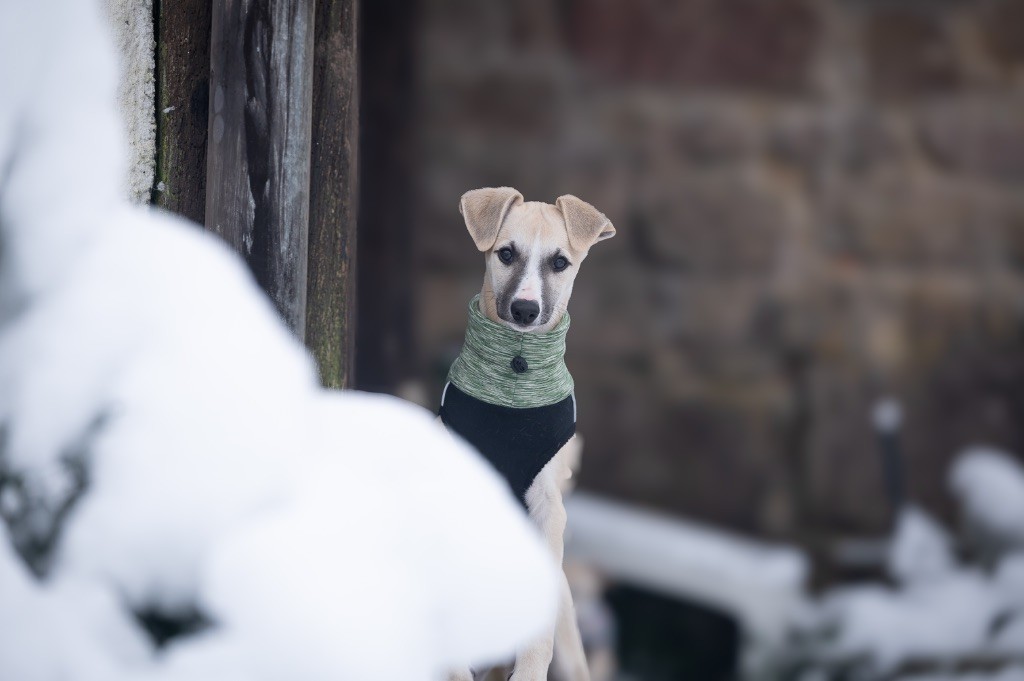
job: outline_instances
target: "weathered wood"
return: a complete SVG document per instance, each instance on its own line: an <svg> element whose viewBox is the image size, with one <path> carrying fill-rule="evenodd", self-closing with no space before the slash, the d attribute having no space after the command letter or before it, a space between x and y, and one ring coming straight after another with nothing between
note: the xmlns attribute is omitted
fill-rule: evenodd
<svg viewBox="0 0 1024 681"><path fill-rule="evenodd" d="M309 202L314 4L309 0L222 0L212 5L210 109L207 169L206 226L223 237L244 256L261 286L266 290L287 323L301 340L305 335L308 220Z"/></svg>
<svg viewBox="0 0 1024 681"><path fill-rule="evenodd" d="M157 128L156 187L152 198L155 204L201 224L204 220L206 195L206 168L210 56L211 5L208 0L158 0L156 11L156 74Z"/></svg>
<svg viewBox="0 0 1024 681"><path fill-rule="evenodd" d="M360 137L359 266L357 275L356 384L360 389L393 393L411 375L415 364L413 286L413 159L414 29L416 3L399 0L374 0L361 5L360 72Z"/></svg>
<svg viewBox="0 0 1024 681"><path fill-rule="evenodd" d="M350 386L352 374L355 291L358 115L357 0L317 0L314 45L313 106L313 144L312 148L309 229L308 296L306 331L306 342L318 362L322 381L326 387L341 388Z"/></svg>

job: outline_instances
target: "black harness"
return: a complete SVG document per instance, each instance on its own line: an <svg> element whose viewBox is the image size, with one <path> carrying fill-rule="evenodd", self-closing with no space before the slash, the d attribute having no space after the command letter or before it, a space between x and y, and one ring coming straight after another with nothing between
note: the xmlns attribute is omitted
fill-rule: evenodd
<svg viewBox="0 0 1024 681"><path fill-rule="evenodd" d="M470 396L449 382L443 394L439 414L444 424L471 444L488 460L507 481L516 497L526 507L526 493L539 473L575 433L576 424L574 395L570 395L557 403L545 406L529 408L515 408L490 404Z"/></svg>

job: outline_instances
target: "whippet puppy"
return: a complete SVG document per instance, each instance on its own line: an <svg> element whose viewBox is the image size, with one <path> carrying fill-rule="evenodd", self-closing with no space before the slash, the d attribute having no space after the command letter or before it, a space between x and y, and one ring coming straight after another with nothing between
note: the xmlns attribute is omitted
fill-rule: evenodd
<svg viewBox="0 0 1024 681"><path fill-rule="evenodd" d="M447 427L473 444L507 480L512 490L542 532L556 561L561 565L566 517L562 496L563 484L568 480L579 445L575 438L576 404L573 381L564 362L565 340L569 324L567 306L579 268L594 243L614 236L615 228L601 212L573 195L560 196L554 204L526 202L516 189L502 187L471 190L462 196L459 209L476 247L484 254L486 268L481 293L470 301L468 326L463 349L450 370L438 416ZM574 681L590 679L569 590L563 574L558 620L546 634L517 654L511 681L545 681L557 639L560 667ZM473 679L469 669L455 671L449 679L463 681Z"/></svg>

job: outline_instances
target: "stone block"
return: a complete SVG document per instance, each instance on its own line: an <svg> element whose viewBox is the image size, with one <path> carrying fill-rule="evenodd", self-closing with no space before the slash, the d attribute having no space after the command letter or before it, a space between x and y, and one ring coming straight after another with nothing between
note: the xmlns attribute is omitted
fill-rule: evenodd
<svg viewBox="0 0 1024 681"><path fill-rule="evenodd" d="M872 406L879 395L873 393L864 371L854 363L826 363L816 362L811 374L808 430L802 445L804 449L798 474L808 506L807 529L827 528L831 533L860 535L883 534L889 531L893 510L886 495L881 456L870 420Z"/></svg>
<svg viewBox="0 0 1024 681"><path fill-rule="evenodd" d="M920 134L925 149L937 163L952 170L1003 180L1024 180L1024 106L1011 100L971 100L954 102L934 106L925 111L921 121Z"/></svg>
<svg viewBox="0 0 1024 681"><path fill-rule="evenodd" d="M980 13L980 26L985 44L992 56L1005 67L1012 69L1024 68L1024 4L1018 0L997 0L985 4Z"/></svg>
<svg viewBox="0 0 1024 681"><path fill-rule="evenodd" d="M722 106L691 109L682 113L666 133L669 138L672 151L679 157L695 165L710 166L735 162L750 155L756 147L757 139L756 122L735 106Z"/></svg>
<svg viewBox="0 0 1024 681"><path fill-rule="evenodd" d="M867 265L901 266L914 268L929 266L976 268L988 263L1002 231L1001 216L982 196L960 183L926 180L902 173L893 174L848 187L837 199L826 227L826 238L832 255L848 257Z"/></svg>
<svg viewBox="0 0 1024 681"><path fill-rule="evenodd" d="M1015 197L1012 201L1008 202L1004 210L1004 226L1003 241L1008 264L1018 270L1024 270L1024 197Z"/></svg>
<svg viewBox="0 0 1024 681"><path fill-rule="evenodd" d="M492 135L521 135L537 137L548 137L552 135L558 120L558 89L550 74L538 70L497 68L485 70L468 78L449 81L444 96L445 110L439 113L450 125L463 130L476 130Z"/></svg>
<svg viewBox="0 0 1024 681"><path fill-rule="evenodd" d="M571 0L568 4L566 25L570 50L585 66L613 79L678 87L717 87L749 89L762 92L787 92L800 91L806 88L810 65L820 28L818 16L812 3L805 0L685 0L669 3L652 0L621 2L617 0Z"/></svg>
<svg viewBox="0 0 1024 681"><path fill-rule="evenodd" d="M880 166L906 159L912 152L913 145L903 139L895 122L885 115L873 110L863 111L847 116L842 126L830 126L825 113L820 111L803 109L786 111L769 122L765 148L772 160L802 170L816 179L826 164L837 162L850 174L865 174Z"/></svg>
<svg viewBox="0 0 1024 681"><path fill-rule="evenodd" d="M668 190L659 191L638 207L638 218L630 227L642 242L644 252L657 264L699 273L765 275L776 263L780 244L785 237L787 217L782 204L777 196L742 181L729 181L722 179L680 178L678 186Z"/></svg>
<svg viewBox="0 0 1024 681"><path fill-rule="evenodd" d="M941 8L929 7L925 9L889 6L872 12L866 20L865 38L872 89L882 96L906 97L949 92L956 89L962 79L954 45L944 25Z"/></svg>
<svg viewBox="0 0 1024 681"><path fill-rule="evenodd" d="M830 136L830 132L823 117L817 111L805 109L792 109L781 112L768 123L765 145L766 151L772 160L790 166L810 171L816 169L825 158Z"/></svg>
<svg viewBox="0 0 1024 681"><path fill-rule="evenodd" d="M580 413L580 431L586 441L579 484L586 489L689 517L714 518L732 528L756 534L766 532L762 511L767 497L773 492L770 471L779 458L779 437L772 427L772 417L762 408L745 407L707 400L667 403L656 401L639 385L632 391L587 390L579 393L587 400ZM588 388L586 381L578 389Z"/></svg>

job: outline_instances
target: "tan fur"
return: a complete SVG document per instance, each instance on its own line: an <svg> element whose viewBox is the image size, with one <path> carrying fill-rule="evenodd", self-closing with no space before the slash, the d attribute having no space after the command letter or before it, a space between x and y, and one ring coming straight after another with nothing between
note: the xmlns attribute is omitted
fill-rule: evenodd
<svg viewBox="0 0 1024 681"><path fill-rule="evenodd" d="M615 235L615 229L607 217L598 211L594 207L572 195L563 195L556 200L556 205L562 213L564 217L570 241L578 248L588 248L595 242L609 238Z"/></svg>
<svg viewBox="0 0 1024 681"><path fill-rule="evenodd" d="M481 293L482 311L490 320L516 327L497 307L498 294L508 283L508 277L515 271L503 265L496 254L502 247L514 243L532 266L541 266L540 259L559 249L571 262L569 268L554 278L553 297L548 303L552 312L551 317L528 331L545 332L555 327L564 315L579 268L594 243L614 236L615 228L607 218L593 207L572 195L560 196L555 205L539 202L523 202L521 193L511 188L504 187L473 190L463 195L460 206L467 228L479 249L484 252L486 270Z"/></svg>
<svg viewBox="0 0 1024 681"><path fill-rule="evenodd" d="M511 187L475 189L462 196L460 211L478 249L484 252L486 269L481 294L482 313L493 321L530 332L545 332L555 327L564 315L579 268L594 243L614 236L615 230L610 221L594 207L571 195L560 196L555 205L539 202L524 202L521 194ZM589 681L589 674L568 583L563 573L558 618L544 635L517 654L511 681L546 681L556 641L569 681ZM575 436L547 464L527 492L526 499L530 517L541 530L555 559L561 566L566 517L563 495L579 459L581 441ZM549 299L541 306L551 310L550 317L526 329L518 326L507 317L506 311L498 309L500 291L520 286L523 291L532 290L530 277L546 279ZM497 254L500 249L514 243L524 271L502 263ZM563 254L572 264L563 271L553 275L546 267L554 253ZM450 676L451 681L465 681L473 677L467 670L459 670ZM523 278L521 285L509 279L518 275Z"/></svg>
<svg viewBox="0 0 1024 681"><path fill-rule="evenodd" d="M499 228L506 217L513 204L522 202L523 197L517 190L507 187L483 188L467 192L461 197L459 210L479 251L486 251L493 246Z"/></svg>

